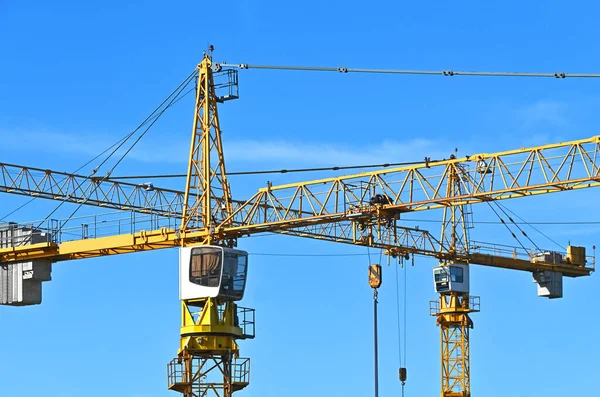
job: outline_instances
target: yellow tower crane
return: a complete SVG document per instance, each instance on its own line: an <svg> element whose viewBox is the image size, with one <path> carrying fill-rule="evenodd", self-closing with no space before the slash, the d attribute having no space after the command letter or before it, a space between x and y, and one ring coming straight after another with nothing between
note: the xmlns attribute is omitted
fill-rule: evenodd
<svg viewBox="0 0 600 397"><path fill-rule="evenodd" d="M181 191L119 181L106 177L86 176L10 164L0 164L0 192L9 193L124 211L158 220L148 227L132 221L127 228L120 224L117 232L104 236L88 232L94 221L82 229L82 237L69 241L62 239L61 229L51 222L46 227L11 224L0 231L0 277L11 277L18 290L0 289L3 304L23 305L41 303L41 282L49 280L50 264L60 261L180 247L181 338L177 356L169 365L169 387L187 397L212 395L229 396L249 383L249 359L240 358L237 341L254 337L254 311L237 305L242 298L246 280L247 254L236 248L238 238L268 232L383 249L391 258L416 254L436 258L441 264L434 268L434 283L440 298L431 304L431 311L441 329L441 396L470 396L469 331L473 323L468 314L479 310L479 299L469 294L469 266L478 265L531 272L538 283L538 291L541 296L558 297L562 295L562 277L589 276L594 269L594 263L581 247L568 247L567 253L504 250L492 245L471 245L467 234L465 206L473 204L600 186L600 136L573 141L495 153L488 153L362 173L261 188L247 200L232 200L227 180L217 107L218 103L237 97L237 69L224 69L213 61L209 52L197 67L196 101L185 190ZM401 214L440 208L444 212L441 238L437 239L427 231L401 226ZM215 80L216 75L226 78L226 95L217 96Z"/></svg>

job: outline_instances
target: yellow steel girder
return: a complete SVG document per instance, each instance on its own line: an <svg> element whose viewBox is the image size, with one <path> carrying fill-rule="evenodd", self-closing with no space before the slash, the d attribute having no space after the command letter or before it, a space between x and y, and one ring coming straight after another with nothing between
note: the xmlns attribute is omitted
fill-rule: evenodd
<svg viewBox="0 0 600 397"><path fill-rule="evenodd" d="M490 154L483 154L416 165L265 188L246 201L232 201L228 207L228 192L214 195L212 204L200 204L207 197L198 179L204 170L195 159L188 174L191 183L185 200L180 201L181 194L171 190L172 196L154 199L140 196L142 191L134 185L126 188L136 192L138 207L165 201L175 204L167 208L169 213L186 214L186 219L195 219L193 231L181 230L177 232L170 228L90 239L0 249L0 259L6 262L23 261L36 258L52 261L74 259L172 247L179 245L230 241L249 234L271 232L386 249L391 255L422 254L442 259L465 261L474 264L528 271L543 269L559 271L568 276L588 275L593 268L560 264L532 264L528 258L507 257L481 252L449 252L448 241L439 242L426 231L401 227L399 218L401 213L541 194L593 187L600 185L599 147L600 135L586 139ZM50 194L55 185L39 183L28 189L17 181L28 181L28 176L3 184L12 186L18 193L34 192L42 197L55 197ZM203 145L199 137L203 133L220 136L216 113L206 127L197 112L194 146ZM65 200L91 205L108 206L111 200L108 196L93 200L85 200L85 192L75 189L79 193ZM215 185L228 186L220 159L217 167L212 167L209 172ZM212 212L202 217L218 222L210 224L211 228L198 228L198 210L203 205ZM374 189L389 201L371 204L368 200ZM113 207L132 208L135 201L114 199ZM220 141L213 137L210 149L221 148ZM457 187L448 193L447 184L452 178ZM202 150L191 150L190 156L196 158ZM188 203L185 210L177 205L184 202Z"/></svg>

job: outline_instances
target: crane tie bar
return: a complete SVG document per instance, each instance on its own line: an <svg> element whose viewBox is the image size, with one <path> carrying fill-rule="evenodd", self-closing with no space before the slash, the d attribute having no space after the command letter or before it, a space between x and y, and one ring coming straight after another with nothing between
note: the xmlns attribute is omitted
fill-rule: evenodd
<svg viewBox="0 0 600 397"><path fill-rule="evenodd" d="M258 69L281 70L306 71L317 71L347 73L365 73L388 74L421 75L438 75L450 77L455 76L471 76L494 77L541 77L563 79L568 77L573 78L600 78L600 73L575 73L555 72L551 73L533 72L507 72L473 71L437 70L421 70L399 69L366 69L358 68L336 67L295 66L269 65L252 65L244 63L236 64L229 64L222 62L220 66L236 69Z"/></svg>

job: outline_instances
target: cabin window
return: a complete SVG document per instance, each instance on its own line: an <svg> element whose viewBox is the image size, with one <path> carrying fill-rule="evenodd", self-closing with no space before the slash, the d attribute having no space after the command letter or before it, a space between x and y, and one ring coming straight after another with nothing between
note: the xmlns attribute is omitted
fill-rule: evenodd
<svg viewBox="0 0 600 397"><path fill-rule="evenodd" d="M220 294L226 295L235 298L241 298L243 295L246 280L247 262L247 255L242 254L239 252L230 252L224 251L224 260L223 277Z"/></svg>
<svg viewBox="0 0 600 397"><path fill-rule="evenodd" d="M221 277L222 255L222 250L218 248L202 247L204 248L196 248L192 249L190 259L190 282L205 287L219 287Z"/></svg>
<svg viewBox="0 0 600 397"><path fill-rule="evenodd" d="M450 266L450 278L452 282L463 283L463 269L462 267L454 266Z"/></svg>
<svg viewBox="0 0 600 397"><path fill-rule="evenodd" d="M443 269L435 269L434 272L434 281L437 282L444 282L448 281L447 273L445 269L441 268Z"/></svg>

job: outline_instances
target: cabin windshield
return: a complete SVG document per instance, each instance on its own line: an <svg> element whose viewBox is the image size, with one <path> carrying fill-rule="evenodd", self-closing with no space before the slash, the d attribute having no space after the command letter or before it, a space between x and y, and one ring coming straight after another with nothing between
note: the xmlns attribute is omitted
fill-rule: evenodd
<svg viewBox="0 0 600 397"><path fill-rule="evenodd" d="M448 275L446 269L442 268L440 268L434 270L434 281L437 282L443 282L448 281Z"/></svg>
<svg viewBox="0 0 600 397"><path fill-rule="evenodd" d="M222 255L222 250L218 248L206 247L192 249L190 259L190 273L189 278L191 283L206 287L219 287L221 277Z"/></svg>
<svg viewBox="0 0 600 397"><path fill-rule="evenodd" d="M247 255L237 251L224 251L224 262L223 277L221 285L221 290L219 295L223 295L237 299L241 299L242 298L245 286L247 269Z"/></svg>

